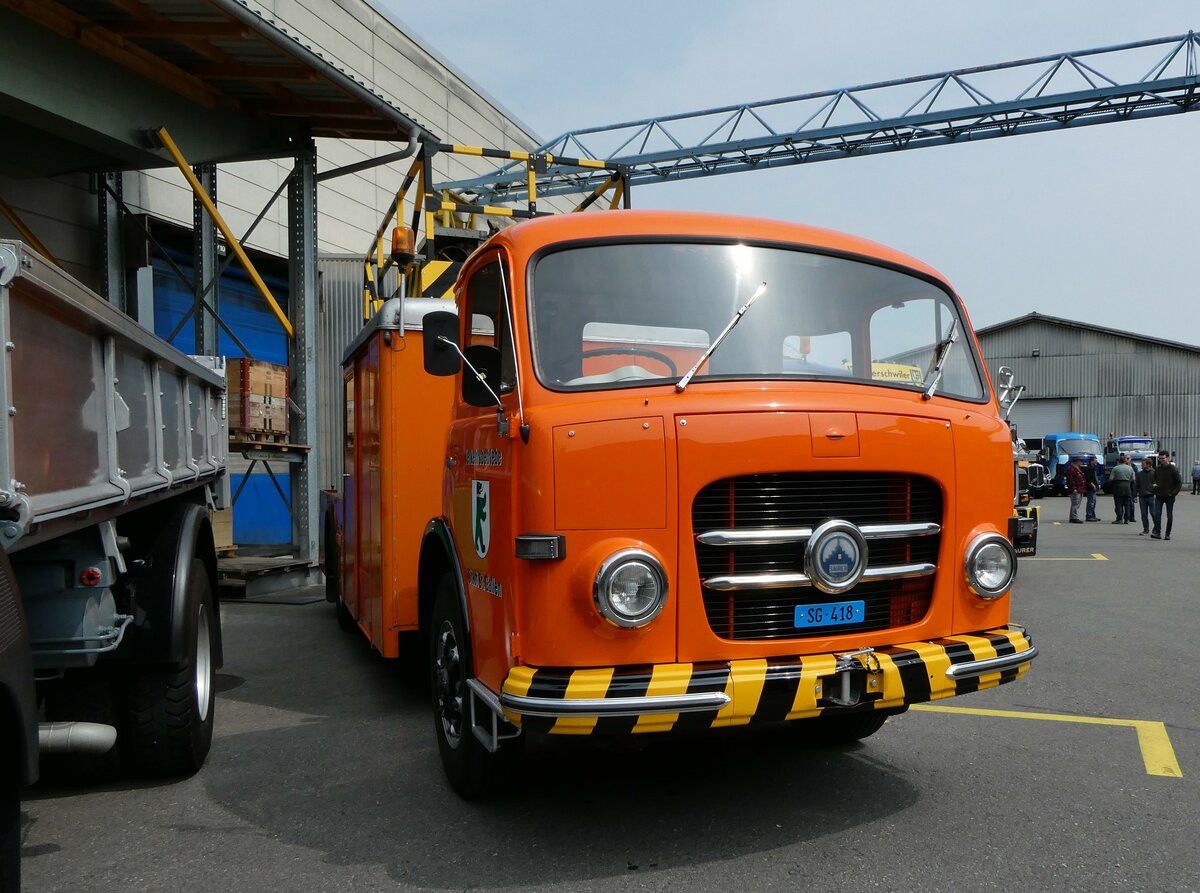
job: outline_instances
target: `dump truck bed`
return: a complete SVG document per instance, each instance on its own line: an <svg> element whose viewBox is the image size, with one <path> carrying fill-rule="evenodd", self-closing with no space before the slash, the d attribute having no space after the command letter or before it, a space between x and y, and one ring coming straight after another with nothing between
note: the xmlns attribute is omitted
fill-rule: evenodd
<svg viewBox="0 0 1200 893"><path fill-rule="evenodd" d="M222 371L206 367L167 344L19 241L0 240L0 341L6 348L0 379L0 544L12 552L214 481L225 474L228 447Z"/></svg>

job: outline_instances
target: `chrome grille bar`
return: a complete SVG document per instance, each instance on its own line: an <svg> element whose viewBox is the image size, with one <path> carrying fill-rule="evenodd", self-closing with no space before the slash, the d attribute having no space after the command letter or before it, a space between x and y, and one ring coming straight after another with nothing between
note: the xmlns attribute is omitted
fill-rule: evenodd
<svg viewBox="0 0 1200 893"><path fill-rule="evenodd" d="M763 574L729 575L706 578L701 581L704 587L716 591L733 591L779 589L811 586L812 582L806 575L797 573L767 573ZM865 569L862 580L898 580L932 576L936 571L936 565L929 563L915 563Z"/></svg>
<svg viewBox="0 0 1200 893"><path fill-rule="evenodd" d="M806 542L812 536L813 528L734 528L704 531L696 536L697 542L711 546L778 545ZM867 540L884 540L936 536L941 532L940 524L929 522L919 523L877 524L860 525L861 532Z"/></svg>

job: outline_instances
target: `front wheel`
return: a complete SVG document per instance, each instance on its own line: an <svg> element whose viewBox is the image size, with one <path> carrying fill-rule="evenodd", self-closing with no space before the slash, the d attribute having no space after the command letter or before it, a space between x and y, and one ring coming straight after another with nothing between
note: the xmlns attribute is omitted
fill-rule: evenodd
<svg viewBox="0 0 1200 893"><path fill-rule="evenodd" d="M817 745L840 745L851 744L871 736L883 726L892 712L873 711L869 712L822 716L795 721L793 726L803 737L805 742Z"/></svg>
<svg viewBox="0 0 1200 893"><path fill-rule="evenodd" d="M160 776L189 775L199 770L205 761L212 742L215 702L215 676L212 591L205 565L198 559L191 562L185 603L195 616L191 624L186 656L181 661L163 666L147 665L131 668L126 689L126 738L122 745L122 755L130 771L139 775Z"/></svg>
<svg viewBox="0 0 1200 893"><path fill-rule="evenodd" d="M448 573L440 580L430 626L430 667L434 729L444 770L451 785L458 794L468 800L483 798L509 788L519 776L522 737L503 741L496 752L489 752L471 728L470 695L467 684L472 672L470 645L455 584Z"/></svg>

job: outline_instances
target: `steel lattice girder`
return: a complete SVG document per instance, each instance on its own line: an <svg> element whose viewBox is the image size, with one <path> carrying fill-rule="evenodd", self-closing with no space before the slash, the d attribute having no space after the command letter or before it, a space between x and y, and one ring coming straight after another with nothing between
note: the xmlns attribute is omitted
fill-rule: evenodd
<svg viewBox="0 0 1200 893"><path fill-rule="evenodd" d="M540 146L535 152L603 159L612 167L627 170L630 184L690 179L712 175L1168 115L1196 110L1198 84L1196 57L1200 36L1191 31L1183 35L1016 61L570 131ZM488 175L443 185L490 204L526 199L525 167L508 164ZM610 174L552 164L536 185L539 196L572 194L594 190Z"/></svg>

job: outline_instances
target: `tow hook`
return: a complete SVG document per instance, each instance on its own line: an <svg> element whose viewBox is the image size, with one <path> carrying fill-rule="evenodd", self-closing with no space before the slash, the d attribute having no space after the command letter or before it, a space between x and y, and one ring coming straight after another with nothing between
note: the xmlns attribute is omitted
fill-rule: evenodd
<svg viewBox="0 0 1200 893"><path fill-rule="evenodd" d="M835 673L818 679L816 691L819 704L826 706L849 707L858 706L867 691L875 693L880 691L882 672L880 663L872 648L868 647L855 651L836 655Z"/></svg>

